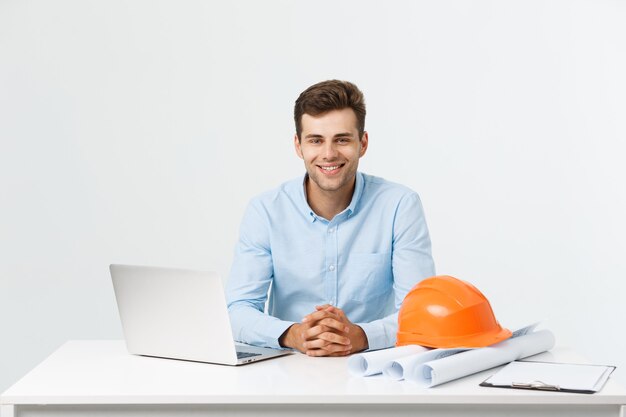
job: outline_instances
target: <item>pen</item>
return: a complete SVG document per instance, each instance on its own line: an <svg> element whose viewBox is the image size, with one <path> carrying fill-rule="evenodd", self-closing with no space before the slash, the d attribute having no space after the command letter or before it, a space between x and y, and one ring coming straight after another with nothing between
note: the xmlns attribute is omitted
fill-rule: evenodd
<svg viewBox="0 0 626 417"><path fill-rule="evenodd" d="M560 387L557 385L552 385L544 383L540 381L534 381L529 383L517 382L513 382L510 386L517 388L522 388L533 389L544 390L559 391Z"/></svg>

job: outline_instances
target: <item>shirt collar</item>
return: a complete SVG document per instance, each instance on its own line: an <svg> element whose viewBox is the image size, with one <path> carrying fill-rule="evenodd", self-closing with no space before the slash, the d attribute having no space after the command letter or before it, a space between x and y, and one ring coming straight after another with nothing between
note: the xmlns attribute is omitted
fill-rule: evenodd
<svg viewBox="0 0 626 417"><path fill-rule="evenodd" d="M355 189L353 193L352 199L347 209L348 215L352 215L356 209L362 195L364 187L364 181L363 174L357 171L356 176Z"/></svg>
<svg viewBox="0 0 626 417"><path fill-rule="evenodd" d="M363 192L364 186L364 179L362 173L357 171L356 176L355 187L351 201L349 205L342 213L346 213L349 217L354 213L356 209ZM308 173L305 173L301 184L300 191L300 195L309 219L312 223L320 217L310 208L307 200L306 191L306 182L308 178Z"/></svg>

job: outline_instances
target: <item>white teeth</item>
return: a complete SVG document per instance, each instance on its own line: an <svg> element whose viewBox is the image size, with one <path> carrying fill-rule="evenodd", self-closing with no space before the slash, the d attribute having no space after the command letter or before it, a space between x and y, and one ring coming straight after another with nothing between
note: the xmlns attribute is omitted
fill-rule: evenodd
<svg viewBox="0 0 626 417"><path fill-rule="evenodd" d="M339 168L339 166L334 166L330 167L320 167L324 170L325 170L329 171L334 170Z"/></svg>

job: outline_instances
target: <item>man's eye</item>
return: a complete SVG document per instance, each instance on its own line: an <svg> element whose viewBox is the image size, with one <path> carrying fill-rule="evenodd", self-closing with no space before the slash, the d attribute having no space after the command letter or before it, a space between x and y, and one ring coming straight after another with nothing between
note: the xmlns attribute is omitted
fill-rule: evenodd
<svg viewBox="0 0 626 417"><path fill-rule="evenodd" d="M342 143L346 143L350 142L350 139L348 138L341 138L337 139L337 142Z"/></svg>
<svg viewBox="0 0 626 417"><path fill-rule="evenodd" d="M319 139L311 139L309 142L313 144L317 144L321 143L321 140Z"/></svg>

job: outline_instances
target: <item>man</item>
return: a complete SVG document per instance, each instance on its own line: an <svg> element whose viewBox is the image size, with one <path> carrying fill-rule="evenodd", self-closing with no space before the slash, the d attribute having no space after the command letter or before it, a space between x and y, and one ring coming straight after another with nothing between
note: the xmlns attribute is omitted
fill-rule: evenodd
<svg viewBox="0 0 626 417"><path fill-rule="evenodd" d="M294 144L297 155L305 162L306 174L252 200L244 215L227 290L227 295L234 339L251 344L279 348L293 348L312 356L341 356L368 349L379 349L394 345L397 331L397 312L405 295L418 281L435 274L429 236L419 196L410 189L357 171L359 159L367 152L369 137L364 129L366 109L362 92L353 84L345 81L329 80L313 85L301 93L295 104L294 114L296 129ZM263 313L269 290L268 314Z"/></svg>

